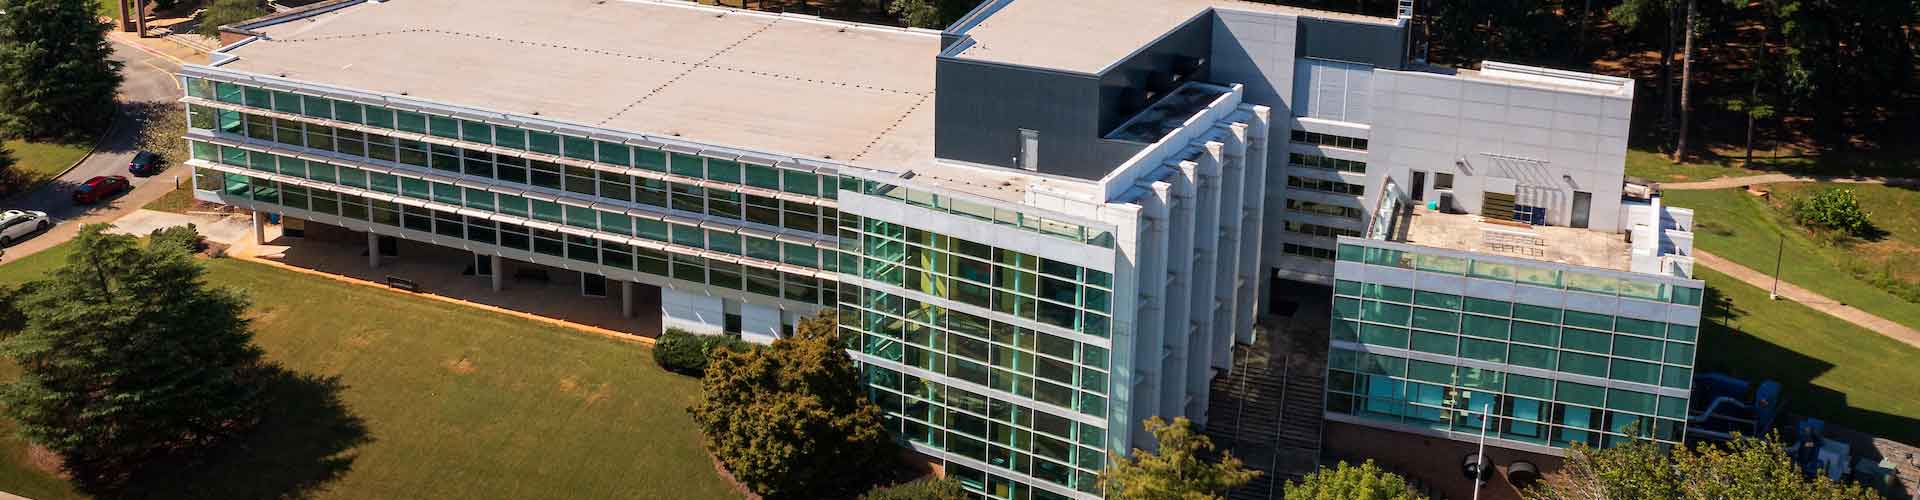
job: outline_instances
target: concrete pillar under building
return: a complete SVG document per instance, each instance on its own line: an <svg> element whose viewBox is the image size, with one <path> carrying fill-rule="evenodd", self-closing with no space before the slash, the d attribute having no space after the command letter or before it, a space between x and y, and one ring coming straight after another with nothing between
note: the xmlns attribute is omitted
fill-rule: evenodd
<svg viewBox="0 0 1920 500"><path fill-rule="evenodd" d="M710 295L693 293L671 288L661 288L662 326L664 330L683 330L690 333L706 335L724 335L725 324L723 300Z"/></svg>
<svg viewBox="0 0 1920 500"><path fill-rule="evenodd" d="M741 339L760 344L769 344L780 338L781 328L782 311L778 308L770 305L750 304L743 303L740 308L741 318Z"/></svg>
<svg viewBox="0 0 1920 500"><path fill-rule="evenodd" d="M503 290L503 281L504 271L502 267L503 259L497 255L489 255L491 274L490 278L492 291L499 292Z"/></svg>
<svg viewBox="0 0 1920 500"><path fill-rule="evenodd" d="M379 235L369 230L366 234L367 238L367 248L368 264L369 268L379 268L380 262Z"/></svg>
<svg viewBox="0 0 1920 500"><path fill-rule="evenodd" d="M621 288L622 318L635 318L634 303L634 282L622 280L621 283Z"/></svg>
<svg viewBox="0 0 1920 500"><path fill-rule="evenodd" d="M257 210L252 212L252 219L251 224L255 245L263 245L266 243L264 223L265 213Z"/></svg>

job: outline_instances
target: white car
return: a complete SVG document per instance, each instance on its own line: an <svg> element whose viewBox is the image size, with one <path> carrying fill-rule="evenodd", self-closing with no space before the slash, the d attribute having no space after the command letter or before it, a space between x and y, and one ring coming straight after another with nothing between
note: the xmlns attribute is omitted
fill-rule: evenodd
<svg viewBox="0 0 1920 500"><path fill-rule="evenodd" d="M17 241L50 227L52 223L45 212L37 211L13 210L7 210L0 214L0 247L8 246Z"/></svg>

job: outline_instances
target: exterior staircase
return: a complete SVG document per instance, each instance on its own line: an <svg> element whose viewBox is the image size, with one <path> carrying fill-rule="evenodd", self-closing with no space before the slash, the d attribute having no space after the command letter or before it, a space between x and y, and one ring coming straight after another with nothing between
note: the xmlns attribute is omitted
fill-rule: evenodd
<svg viewBox="0 0 1920 500"><path fill-rule="evenodd" d="M1307 324L1292 328L1284 320L1261 324L1253 344L1235 346L1231 371L1217 375L1210 382L1209 426L1204 430L1219 450L1229 451L1249 468L1265 473L1247 485L1228 493L1231 500L1268 500L1282 498L1284 481L1299 479L1317 468L1320 449L1324 402L1325 335L1323 324L1317 336Z"/></svg>

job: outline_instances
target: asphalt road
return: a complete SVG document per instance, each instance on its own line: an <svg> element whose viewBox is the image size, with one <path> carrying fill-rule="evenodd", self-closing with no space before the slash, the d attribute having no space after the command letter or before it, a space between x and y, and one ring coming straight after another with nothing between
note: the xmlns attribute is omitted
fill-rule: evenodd
<svg viewBox="0 0 1920 500"><path fill-rule="evenodd" d="M192 181L188 168L177 165L167 165L167 169L154 176L142 178L127 174L126 167L136 150L139 134L138 123L130 117L130 111L142 105L163 104L178 100L183 94L174 75L178 68L177 64L113 38L114 59L125 63L122 73L124 80L119 90L121 112L116 116L114 126L94 153L70 171L34 190L0 202L0 208L46 211L56 223L55 227L17 242L0 255L0 263L8 262L53 246L72 238L83 224L112 221L163 195L171 189L177 175L184 184ZM75 206L70 197L73 189L88 179L101 175L123 175L132 181L134 189L111 199L88 206Z"/></svg>

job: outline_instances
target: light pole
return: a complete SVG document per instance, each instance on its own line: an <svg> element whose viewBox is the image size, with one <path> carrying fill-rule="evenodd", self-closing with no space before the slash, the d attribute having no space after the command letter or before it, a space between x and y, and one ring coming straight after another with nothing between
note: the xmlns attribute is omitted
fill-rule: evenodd
<svg viewBox="0 0 1920 500"><path fill-rule="evenodd" d="M1491 417L1491 408L1492 400L1483 405L1482 421L1477 452L1475 456L1473 500L1478 500L1484 481L1485 470L1487 460L1485 454L1487 433L1492 424ZM1457 410L1462 417L1471 417L1471 411L1466 409ZM1464 399L1471 399L1471 391L1463 391L1462 395Z"/></svg>
<svg viewBox="0 0 1920 500"><path fill-rule="evenodd" d="M1770 300L1778 300L1778 287L1780 279L1781 263L1784 251L1784 233L1781 232L1776 255L1776 267L1773 274L1773 284L1770 293Z"/></svg>

